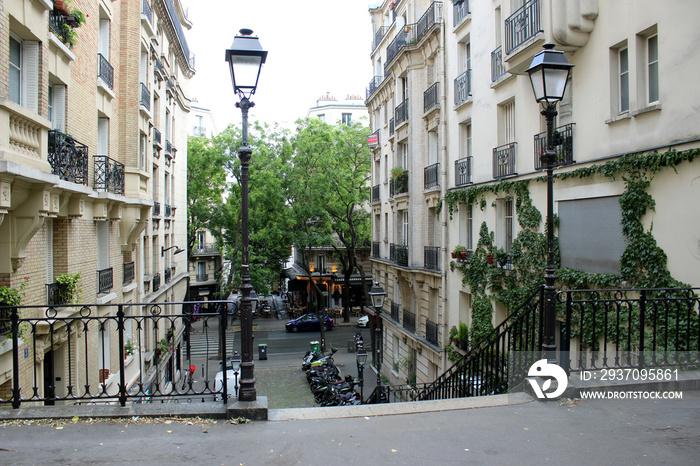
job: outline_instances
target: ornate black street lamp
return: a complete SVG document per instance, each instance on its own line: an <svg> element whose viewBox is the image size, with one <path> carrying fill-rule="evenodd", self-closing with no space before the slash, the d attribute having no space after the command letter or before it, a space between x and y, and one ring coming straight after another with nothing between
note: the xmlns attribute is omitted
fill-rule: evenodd
<svg viewBox="0 0 700 466"><path fill-rule="evenodd" d="M553 168L557 160L557 156L554 150L553 137L554 118L557 114L556 106L563 98L571 68L575 65L570 64L562 51L553 50L554 44L544 44L544 49L536 54L527 71L529 75L536 101L542 105L541 114L546 118L546 150L541 156L541 162L546 167L547 179L547 216L546 220L547 242L547 260L545 272L544 309L544 335L542 349L545 357L551 362L556 362L556 351L555 334L556 312L555 301L556 297L554 257L553 212Z"/></svg>
<svg viewBox="0 0 700 466"><path fill-rule="evenodd" d="M368 356L365 347L359 347L356 354L356 358L358 374L358 378L361 392L360 395L361 399L364 400L364 369Z"/></svg>
<svg viewBox="0 0 700 466"><path fill-rule="evenodd" d="M375 282L369 293L368 293L372 302L372 306L374 309L376 317L376 322L379 323L379 318L387 293L379 283L380 282ZM381 388L381 361L382 361L380 353L381 349L380 345L381 341L381 327L375 325L375 331L373 348L376 368L376 387Z"/></svg>
<svg viewBox="0 0 700 466"><path fill-rule="evenodd" d="M249 29L241 29L235 38L230 49L226 50L225 59L229 64L234 91L241 99L235 105L242 110L242 145L238 150L238 154L241 161L241 196L242 242L241 305L240 313L241 319L241 372L239 401L256 401L253 352L251 289L249 267L249 232L248 199L249 164L252 150L248 145L248 109L253 107L254 103L249 100L256 90L259 76L262 65L266 60L267 52L263 50L257 37L252 35L253 31Z"/></svg>

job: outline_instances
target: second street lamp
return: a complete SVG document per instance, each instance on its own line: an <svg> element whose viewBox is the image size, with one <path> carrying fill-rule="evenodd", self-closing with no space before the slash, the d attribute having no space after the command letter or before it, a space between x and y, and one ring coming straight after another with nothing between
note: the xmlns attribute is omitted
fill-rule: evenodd
<svg viewBox="0 0 700 466"><path fill-rule="evenodd" d="M255 386L253 349L251 290L249 264L249 231L248 198L249 165L252 150L248 145L248 110L255 105L249 99L255 93L261 68L266 59L267 51L263 50L257 37L252 35L253 31L249 29L240 29L240 35L235 36L231 49L226 50L226 60L229 64L234 92L240 97L240 101L235 105L242 110L242 145L238 150L238 154L241 161L241 208L242 238L241 305L240 313L241 323L241 371L239 401L256 401L257 397Z"/></svg>
<svg viewBox="0 0 700 466"><path fill-rule="evenodd" d="M557 114L556 106L563 98L572 65L568 61L562 51L553 50L554 44L544 44L544 49L536 54L527 71L529 75L536 101L542 105L541 114L546 118L546 150L541 156L541 161L546 168L547 178L547 213L546 222L547 244L547 258L545 271L544 308L544 336L542 346L543 355L549 362L556 363L556 345L555 340L556 310L555 301L556 297L554 257L553 212L553 168L557 160L557 155L554 150L553 139L554 118Z"/></svg>

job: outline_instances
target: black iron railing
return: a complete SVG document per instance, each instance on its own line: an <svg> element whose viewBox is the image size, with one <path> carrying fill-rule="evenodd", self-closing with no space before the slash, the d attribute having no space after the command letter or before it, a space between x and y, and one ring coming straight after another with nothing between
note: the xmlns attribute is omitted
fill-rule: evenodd
<svg viewBox="0 0 700 466"><path fill-rule="evenodd" d="M206 273L197 273L196 277L196 281L201 282L206 282L208 279L208 274Z"/></svg>
<svg viewBox="0 0 700 466"><path fill-rule="evenodd" d="M66 44L70 44L70 37L69 32L66 28L71 26L67 24L65 17L60 13L54 10L49 12L49 27L52 32L60 39L62 43Z"/></svg>
<svg viewBox="0 0 700 466"><path fill-rule="evenodd" d="M371 95L372 95L382 82L384 77L380 76L374 76L370 81L367 89L366 90L366 99L369 99Z"/></svg>
<svg viewBox="0 0 700 466"><path fill-rule="evenodd" d="M472 183L472 156L459 159L455 161L455 186L461 186Z"/></svg>
<svg viewBox="0 0 700 466"><path fill-rule="evenodd" d="M150 92L147 87L144 83L140 83L141 88L141 92L140 105L144 106L145 109L150 111Z"/></svg>
<svg viewBox="0 0 700 466"><path fill-rule="evenodd" d="M123 263L123 284L128 284L132 283L135 277L135 262L133 261Z"/></svg>
<svg viewBox="0 0 700 466"><path fill-rule="evenodd" d="M424 189L428 189L439 186L439 163L434 163L424 168Z"/></svg>
<svg viewBox="0 0 700 466"><path fill-rule="evenodd" d="M433 26L442 23L442 2L438 1L434 1L424 13L415 25L417 30L415 40L416 42L426 35Z"/></svg>
<svg viewBox="0 0 700 466"><path fill-rule="evenodd" d="M98 52L98 77L107 84L110 89L113 89L114 85L113 76L114 78L114 72L113 68L105 56Z"/></svg>
<svg viewBox="0 0 700 466"><path fill-rule="evenodd" d="M496 81L500 77L505 74L505 69L503 65L502 52L502 47L500 46L491 53L491 80Z"/></svg>
<svg viewBox="0 0 700 466"><path fill-rule="evenodd" d="M394 134L395 132L395 119L393 118L391 118L389 122L389 132L390 136Z"/></svg>
<svg viewBox="0 0 700 466"><path fill-rule="evenodd" d="M155 292L159 290L161 283L161 277L160 273L157 273L153 275L152 284L153 292Z"/></svg>
<svg viewBox="0 0 700 466"><path fill-rule="evenodd" d="M455 27L460 24L465 17L470 13L469 4L469 0L464 0L460 3L453 4L453 26Z"/></svg>
<svg viewBox="0 0 700 466"><path fill-rule="evenodd" d="M193 249L192 254L219 254L219 250L216 247L216 243L196 243Z"/></svg>
<svg viewBox="0 0 700 466"><path fill-rule="evenodd" d="M391 306L391 317L394 321L399 322L400 322L400 304L392 301Z"/></svg>
<svg viewBox="0 0 700 466"><path fill-rule="evenodd" d="M153 143L159 147L162 147L162 138L160 130L154 127L153 130Z"/></svg>
<svg viewBox="0 0 700 466"><path fill-rule="evenodd" d="M505 20L505 36L506 54L510 54L513 50L538 33L542 31L541 27L540 8L540 0L530 0Z"/></svg>
<svg viewBox="0 0 700 466"><path fill-rule="evenodd" d="M416 317L415 313L408 310L404 308L402 318L403 316L403 327L410 332L415 333L416 327Z"/></svg>
<svg viewBox="0 0 700 466"><path fill-rule="evenodd" d="M390 180L390 195L393 196L397 194L408 193L408 170L405 170L402 174L398 175Z"/></svg>
<svg viewBox="0 0 700 466"><path fill-rule="evenodd" d="M165 268L164 273L164 283L167 284L171 281L172 273L171 269L169 268Z"/></svg>
<svg viewBox="0 0 700 466"><path fill-rule="evenodd" d="M162 80L166 78L166 73L161 61L157 57L154 61L154 73Z"/></svg>
<svg viewBox="0 0 700 466"><path fill-rule="evenodd" d="M399 30L394 38L387 47L387 55L385 65L385 75L388 75L391 62L404 47L416 45L434 26L442 22L442 2L434 2L424 13L417 23L412 24L408 24Z"/></svg>
<svg viewBox="0 0 700 466"><path fill-rule="evenodd" d="M493 178L496 179L516 174L515 164L516 150L516 143L510 143L494 148L493 151Z"/></svg>
<svg viewBox="0 0 700 466"><path fill-rule="evenodd" d="M153 211L152 216L155 217L160 217L161 215L161 204L158 202L154 202L153 205Z"/></svg>
<svg viewBox="0 0 700 466"><path fill-rule="evenodd" d="M440 271L440 246L424 246L424 268L431 270Z"/></svg>
<svg viewBox="0 0 700 466"><path fill-rule="evenodd" d="M142 3L142 13L147 19L150 24L153 24L152 15L152 10L147 0L143 0Z"/></svg>
<svg viewBox="0 0 700 466"><path fill-rule="evenodd" d="M374 185L372 188L372 195L371 200L372 204L374 204L380 202L380 185Z"/></svg>
<svg viewBox="0 0 700 466"><path fill-rule="evenodd" d="M434 322L427 318L426 322L425 339L430 343L437 346L439 345L438 340L438 324Z"/></svg>
<svg viewBox="0 0 700 466"><path fill-rule="evenodd" d="M457 77L454 81L454 100L455 106L461 102L466 100L471 94L471 70L467 70Z"/></svg>
<svg viewBox="0 0 700 466"><path fill-rule="evenodd" d="M553 138L554 150L557 156L554 166L560 166L570 164L574 162L573 155L573 128L576 123L572 123L558 127L554 130ZM546 150L546 132L542 132L534 136L534 157L535 155L534 165L536 170L540 170L545 168L541 161L542 156Z"/></svg>
<svg viewBox="0 0 700 466"><path fill-rule="evenodd" d="M26 360L26 365L15 364L11 370L8 396L0 398L0 405L17 409L25 406L40 409L41 405L112 403L137 411L143 403L174 402L200 402L222 401L224 405L237 395L238 375L237 365L226 358L233 353L233 343L226 331L228 301L223 301L101 305L85 303L59 311L53 307L20 306L16 308L0 307L0 326L10 326L6 344L14 361ZM234 372L233 383L216 383L212 372L204 371L194 379L194 368L204 367L218 360L222 367L231 365ZM42 351L31 350L46 345L66 357L47 359ZM202 310L194 320L193 310L197 303ZM236 386L233 394L227 389ZM193 351L195 341L198 349Z"/></svg>
<svg viewBox="0 0 700 466"><path fill-rule="evenodd" d="M52 168L52 174L59 176L63 180L85 185L88 185L88 147L80 143L71 137L58 131L50 130L48 133L48 150L47 159Z"/></svg>
<svg viewBox="0 0 700 466"><path fill-rule="evenodd" d="M396 244L394 253L395 255L395 261L397 265L407 267L408 265L408 245L400 245Z"/></svg>
<svg viewBox="0 0 700 466"><path fill-rule="evenodd" d="M112 159L106 156L94 156L95 179L94 182L95 186L95 190L100 191L109 192L117 194L124 194L125 173L123 164Z"/></svg>
<svg viewBox="0 0 700 466"><path fill-rule="evenodd" d="M171 142L167 139L165 141L165 154L167 155L171 155L172 153L172 146Z"/></svg>
<svg viewBox="0 0 700 466"><path fill-rule="evenodd" d="M380 256L380 242L372 242L372 257L379 258Z"/></svg>
<svg viewBox="0 0 700 466"><path fill-rule="evenodd" d="M398 30L394 38L387 47L386 54L386 61L384 67L384 75L386 76L390 70L389 69L389 65L401 49L407 45L407 38L407 37L411 37L415 34L408 35L407 31L415 30L411 27L414 25L406 25L405 27ZM415 40L411 38L408 42L415 43Z"/></svg>
<svg viewBox="0 0 700 466"><path fill-rule="evenodd" d="M380 26L375 33L374 38L372 49L373 52L377 47L378 47L382 40L388 29L388 27L384 26Z"/></svg>
<svg viewBox="0 0 700 466"><path fill-rule="evenodd" d="M164 217L167 218L171 218L173 213L172 206L169 204L164 204Z"/></svg>
<svg viewBox="0 0 700 466"><path fill-rule="evenodd" d="M436 82L430 86L424 93L424 112L427 112L437 106L439 102L438 98L440 97L438 92L439 88L439 84L440 83Z"/></svg>
<svg viewBox="0 0 700 466"><path fill-rule="evenodd" d="M113 287L113 269L114 268L110 267L105 269L99 270L97 272L98 294L105 293L109 292Z"/></svg>
<svg viewBox="0 0 700 466"><path fill-rule="evenodd" d="M389 260L393 262L395 262L395 256L396 258L395 251L395 243L390 243L389 250Z"/></svg>
<svg viewBox="0 0 700 466"><path fill-rule="evenodd" d="M50 284L46 284L47 290L47 306L58 306L64 304L68 304L72 301L72 297L68 291L68 285L56 282Z"/></svg>
<svg viewBox="0 0 700 466"><path fill-rule="evenodd" d="M408 120L409 116L408 100L407 98L397 106L395 110L395 124L398 125Z"/></svg>

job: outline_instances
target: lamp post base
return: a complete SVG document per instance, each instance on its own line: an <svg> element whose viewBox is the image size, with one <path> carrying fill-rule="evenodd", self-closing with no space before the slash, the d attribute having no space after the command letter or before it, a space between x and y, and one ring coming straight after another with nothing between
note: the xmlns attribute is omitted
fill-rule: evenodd
<svg viewBox="0 0 700 466"><path fill-rule="evenodd" d="M268 421L268 401L266 396L259 396L255 401L245 401L239 400L233 403L228 404L226 411L227 419L243 418L258 421Z"/></svg>

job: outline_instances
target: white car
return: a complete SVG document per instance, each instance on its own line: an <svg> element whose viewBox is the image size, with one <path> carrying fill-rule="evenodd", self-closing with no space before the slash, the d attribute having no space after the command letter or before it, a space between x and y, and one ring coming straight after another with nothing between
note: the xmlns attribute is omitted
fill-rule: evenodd
<svg viewBox="0 0 700 466"><path fill-rule="evenodd" d="M369 317L365 315L365 316L360 317L357 321L358 328L359 327L368 327L369 321Z"/></svg>

